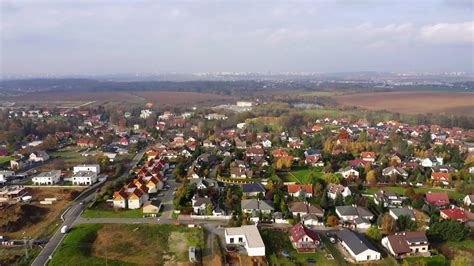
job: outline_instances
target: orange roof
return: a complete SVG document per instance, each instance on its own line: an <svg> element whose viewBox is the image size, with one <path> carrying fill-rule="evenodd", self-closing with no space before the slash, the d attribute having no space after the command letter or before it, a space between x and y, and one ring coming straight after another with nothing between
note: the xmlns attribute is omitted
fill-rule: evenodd
<svg viewBox="0 0 474 266"><path fill-rule="evenodd" d="M374 158L376 157L375 152L362 152L361 155L362 158Z"/></svg>
<svg viewBox="0 0 474 266"><path fill-rule="evenodd" d="M295 185L288 185L288 192L291 193L295 193L301 190L305 190L306 193L313 193L313 190L312 185L297 185L293 184Z"/></svg>
<svg viewBox="0 0 474 266"><path fill-rule="evenodd" d="M448 181L449 179L450 174L449 173L441 172L433 172L431 175L432 179L440 181Z"/></svg>

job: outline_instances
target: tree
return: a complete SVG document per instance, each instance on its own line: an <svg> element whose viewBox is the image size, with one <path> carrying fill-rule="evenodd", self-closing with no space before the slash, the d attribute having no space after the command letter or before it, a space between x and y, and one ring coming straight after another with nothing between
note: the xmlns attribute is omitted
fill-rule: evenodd
<svg viewBox="0 0 474 266"><path fill-rule="evenodd" d="M385 213L383 216L382 221L382 225L381 223L382 230L388 233L392 233L395 230L396 226L395 220L391 217L389 213Z"/></svg>
<svg viewBox="0 0 474 266"><path fill-rule="evenodd" d="M464 239L467 235L469 233L469 229L463 224L457 221L451 220L446 220L444 219L439 221L435 221L431 223L428 231L427 232L427 236L434 240L451 241L460 241Z"/></svg>
<svg viewBox="0 0 474 266"><path fill-rule="evenodd" d="M340 183L340 179L339 178L336 174L332 173L325 173L321 178L327 182L328 183L333 183L338 184Z"/></svg>
<svg viewBox="0 0 474 266"><path fill-rule="evenodd" d="M417 229L417 224L414 220L413 222L410 217L405 215L401 215L396 221L396 223L398 231L416 231Z"/></svg>
<svg viewBox="0 0 474 266"><path fill-rule="evenodd" d="M340 206L344 205L344 201L343 197L341 193L337 193L334 204L336 205L334 206Z"/></svg>
<svg viewBox="0 0 474 266"><path fill-rule="evenodd" d="M213 207L211 203L208 203L206 206L206 214L209 216L213 214Z"/></svg>
<svg viewBox="0 0 474 266"><path fill-rule="evenodd" d="M48 135L44 140L42 144L43 149L48 150L52 150L57 149L58 142L57 144L57 142L56 137L52 136L53 135Z"/></svg>
<svg viewBox="0 0 474 266"><path fill-rule="evenodd" d="M328 209L329 205L329 199L327 191L327 189L325 189L322 195L321 201L320 202L320 206L324 209Z"/></svg>
<svg viewBox="0 0 474 266"><path fill-rule="evenodd" d="M368 236L375 241L380 241L382 237L382 235L379 230L377 226L375 225L373 225L368 229L367 234Z"/></svg>
<svg viewBox="0 0 474 266"><path fill-rule="evenodd" d="M410 198L410 200L411 198L412 200L415 195L415 190L411 187L410 187L406 189L404 193L406 197Z"/></svg>
<svg viewBox="0 0 474 266"><path fill-rule="evenodd" d="M333 227L337 225L338 223L338 219L337 217L333 215L329 215L327 219L327 224L331 227Z"/></svg>
<svg viewBox="0 0 474 266"><path fill-rule="evenodd" d="M375 186L377 182L376 178L376 174L374 170L370 170L367 174L367 175L366 179L368 184L371 186Z"/></svg>

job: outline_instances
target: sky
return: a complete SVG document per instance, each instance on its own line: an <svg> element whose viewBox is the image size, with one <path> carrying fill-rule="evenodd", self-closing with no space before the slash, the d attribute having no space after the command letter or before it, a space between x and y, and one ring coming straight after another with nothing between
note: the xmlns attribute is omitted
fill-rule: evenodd
<svg viewBox="0 0 474 266"><path fill-rule="evenodd" d="M129 73L258 72L351 72L362 71L427 72L474 72L474 6L472 1L430 0L382 1L378 0L326 1L209 1L71 0L31 0L0 0L0 74L26 74L79 75Z"/></svg>

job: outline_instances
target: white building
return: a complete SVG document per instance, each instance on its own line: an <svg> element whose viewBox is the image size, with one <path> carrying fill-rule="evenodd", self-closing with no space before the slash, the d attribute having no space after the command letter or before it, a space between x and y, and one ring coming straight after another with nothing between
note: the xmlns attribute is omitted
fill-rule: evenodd
<svg viewBox="0 0 474 266"><path fill-rule="evenodd" d="M60 181L61 171L59 170L54 170L47 172L43 172L38 175L32 179L32 180L35 185L52 185L57 183Z"/></svg>
<svg viewBox="0 0 474 266"><path fill-rule="evenodd" d="M225 229L225 238L226 244L235 245L240 245L244 246L249 256L265 256L265 246L257 227L254 225L244 225L241 227L233 227Z"/></svg>
<svg viewBox="0 0 474 266"><path fill-rule="evenodd" d="M92 172L96 173L96 175L100 173L100 166L97 164L80 164L82 165L78 165L73 168L73 173L75 174L79 172Z"/></svg>
<svg viewBox="0 0 474 266"><path fill-rule="evenodd" d="M97 173L92 171L78 171L77 173L76 171L72 177L72 181L73 185L91 185L97 182Z"/></svg>
<svg viewBox="0 0 474 266"><path fill-rule="evenodd" d="M372 243L371 243L364 237L360 234L353 231L346 228L336 233L341 242L341 244L344 248L351 256L356 262L380 260L381 254L377 250Z"/></svg>
<svg viewBox="0 0 474 266"><path fill-rule="evenodd" d="M0 183L5 183L9 177L11 177L15 175L14 171L0 171Z"/></svg>

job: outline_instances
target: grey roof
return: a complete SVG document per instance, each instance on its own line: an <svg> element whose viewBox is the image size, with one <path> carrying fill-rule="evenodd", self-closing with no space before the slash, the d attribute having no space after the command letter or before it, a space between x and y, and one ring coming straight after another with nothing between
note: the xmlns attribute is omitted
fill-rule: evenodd
<svg viewBox="0 0 474 266"><path fill-rule="evenodd" d="M348 205L350 206L337 206L336 209L341 215L345 216L349 216L358 215L357 209L355 207Z"/></svg>
<svg viewBox="0 0 474 266"><path fill-rule="evenodd" d="M242 184L242 189L243 193L251 193L260 192L264 193L265 191L265 190L264 186L260 183L248 183L246 184Z"/></svg>
<svg viewBox="0 0 474 266"><path fill-rule="evenodd" d="M253 199L248 199L246 200L242 200L241 203L241 208L244 210L269 210L273 211L274 209L272 205L274 205L269 201Z"/></svg>
<svg viewBox="0 0 474 266"><path fill-rule="evenodd" d="M357 255L367 250L372 250L378 252L378 250L364 237L358 233L346 228L345 228L340 231L339 230L336 234L340 240L344 242L352 251L355 255Z"/></svg>
<svg viewBox="0 0 474 266"><path fill-rule="evenodd" d="M407 216L411 219L415 219L415 216L413 210L406 208L391 208L390 210L397 218L401 216Z"/></svg>
<svg viewBox="0 0 474 266"><path fill-rule="evenodd" d="M355 219L354 222L356 224L363 224L365 223L370 224L370 221L364 218L359 217Z"/></svg>

